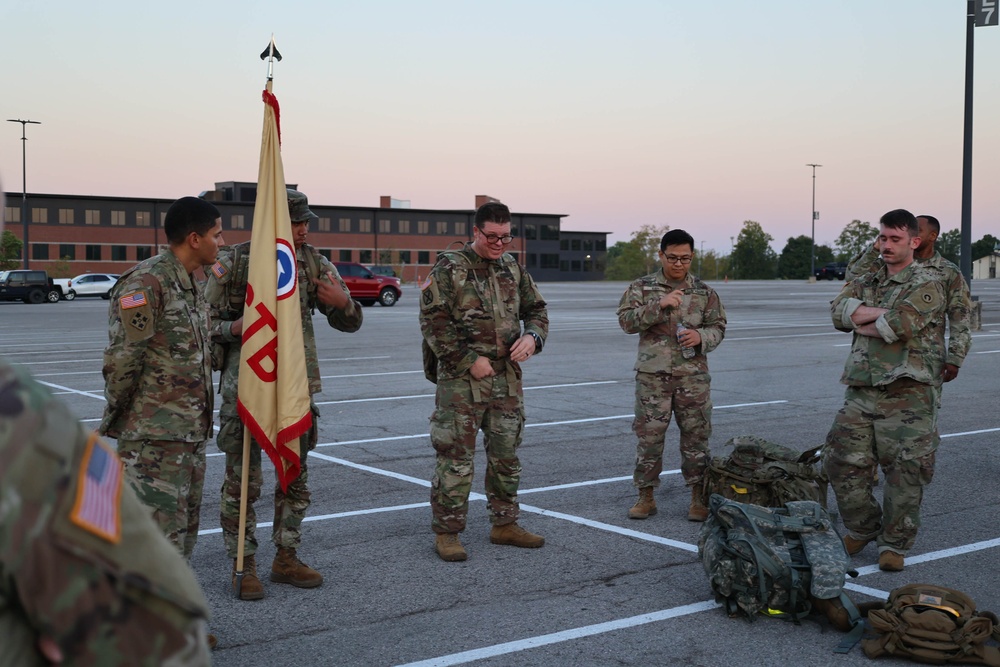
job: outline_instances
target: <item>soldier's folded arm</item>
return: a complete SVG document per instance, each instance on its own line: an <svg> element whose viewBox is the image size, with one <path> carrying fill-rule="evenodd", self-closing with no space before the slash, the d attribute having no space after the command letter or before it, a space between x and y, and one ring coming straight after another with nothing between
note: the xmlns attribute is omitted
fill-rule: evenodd
<svg viewBox="0 0 1000 667"><path fill-rule="evenodd" d="M906 341L928 326L939 314L945 301L944 289L939 281L928 281L922 283L898 302L896 308L888 310L874 322L883 340L890 343L900 340Z"/></svg>

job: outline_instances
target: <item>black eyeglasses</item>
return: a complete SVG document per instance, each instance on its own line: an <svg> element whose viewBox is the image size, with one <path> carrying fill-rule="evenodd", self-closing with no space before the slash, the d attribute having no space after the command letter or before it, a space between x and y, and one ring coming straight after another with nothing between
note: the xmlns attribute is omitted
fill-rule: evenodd
<svg viewBox="0 0 1000 667"><path fill-rule="evenodd" d="M679 264L686 265L691 263L693 258L690 256L663 255L664 259L669 263L674 264Z"/></svg>
<svg viewBox="0 0 1000 667"><path fill-rule="evenodd" d="M493 234L488 234L484 232L480 231L480 232L484 237L488 244L494 244L499 242L504 245L510 244L514 237L508 234L506 235L500 236Z"/></svg>

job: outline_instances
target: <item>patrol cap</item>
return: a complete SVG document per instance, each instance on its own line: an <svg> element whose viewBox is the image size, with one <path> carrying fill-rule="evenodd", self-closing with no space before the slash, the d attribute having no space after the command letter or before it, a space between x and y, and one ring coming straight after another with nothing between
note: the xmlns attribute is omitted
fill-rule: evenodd
<svg viewBox="0 0 1000 667"><path fill-rule="evenodd" d="M301 222L305 222L318 219L320 218L309 209L307 196L299 191L291 189L287 189L288 203L291 223Z"/></svg>

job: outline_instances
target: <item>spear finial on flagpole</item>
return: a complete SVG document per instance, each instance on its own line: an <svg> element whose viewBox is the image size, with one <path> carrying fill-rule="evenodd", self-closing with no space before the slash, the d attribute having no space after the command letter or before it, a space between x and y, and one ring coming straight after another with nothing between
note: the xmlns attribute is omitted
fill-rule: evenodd
<svg viewBox="0 0 1000 667"><path fill-rule="evenodd" d="M273 63L275 59L281 61L282 57L275 45L273 34L273 32L268 46L260 55L261 60L268 60L267 81L269 82L273 80Z"/></svg>

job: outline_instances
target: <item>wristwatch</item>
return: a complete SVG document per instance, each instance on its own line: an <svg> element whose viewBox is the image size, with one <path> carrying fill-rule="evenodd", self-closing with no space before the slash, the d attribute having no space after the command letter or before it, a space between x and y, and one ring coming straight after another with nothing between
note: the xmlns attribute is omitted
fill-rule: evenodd
<svg viewBox="0 0 1000 667"><path fill-rule="evenodd" d="M535 341L536 347L536 352L542 349L542 341L539 335L532 331L526 332L533 337Z"/></svg>

